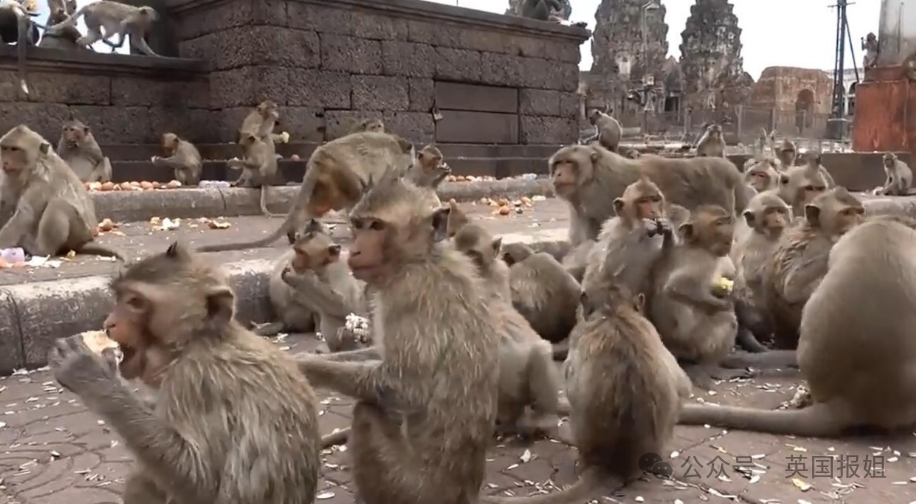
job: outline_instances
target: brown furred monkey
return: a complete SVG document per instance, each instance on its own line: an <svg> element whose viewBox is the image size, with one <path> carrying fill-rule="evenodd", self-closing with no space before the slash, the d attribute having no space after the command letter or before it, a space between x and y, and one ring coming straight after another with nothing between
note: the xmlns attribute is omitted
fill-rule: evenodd
<svg viewBox="0 0 916 504"><path fill-rule="evenodd" d="M81 46L90 46L100 40L114 50L123 46L125 40L129 35L130 41L130 46L149 56L158 56L149 46L145 39L146 34L151 31L152 25L158 18L158 13L150 6L134 6L108 0L99 0L85 5L65 20L48 28L45 33L50 32L54 35L59 35L75 27L78 20L83 17L88 31L87 35L79 38L75 43ZM118 42L112 42L108 39L118 34Z"/></svg>
<svg viewBox="0 0 916 504"><path fill-rule="evenodd" d="M0 180L0 248L22 247L31 255L44 256L65 254L72 250L78 253L111 256L123 260L124 256L119 252L93 242L93 233L98 223L93 202L78 177L55 152L48 141L24 124L13 128L0 138L0 159L3 171Z"/></svg>
<svg viewBox="0 0 916 504"><path fill-rule="evenodd" d="M332 210L342 210L352 208L362 196L364 187L372 180L380 180L384 174L390 171L402 176L408 170L415 158L412 145L398 136L386 133L363 132L345 136L319 146L310 157L300 190L294 200L284 222L269 236L252 242L234 243L200 247L199 252L210 252L253 248L269 245L285 234L291 244L295 242L295 231L303 228L308 219L321 217Z"/></svg>
<svg viewBox="0 0 916 504"><path fill-rule="evenodd" d="M57 382L79 396L87 408L102 417L121 437L139 463L124 489L126 503L200 503L231 502L241 504L310 504L314 501L320 468L317 400L314 392L292 358L267 341L245 330L234 319L236 298L223 274L173 243L166 252L143 259L127 268L111 281L116 304L104 323L108 336L119 344L124 358L119 364L91 351L79 336L56 341L48 360ZM157 391L154 405L142 401L122 379L138 379Z"/></svg>
<svg viewBox="0 0 916 504"><path fill-rule="evenodd" d="M746 165L745 172L745 179L746 183L755 189L756 193L761 193L778 187L780 174L779 169L779 161L771 156L765 156L761 155L752 159L750 163Z"/></svg>
<svg viewBox="0 0 916 504"><path fill-rule="evenodd" d="M512 304L508 265L499 256L502 238L495 238L479 225L472 223L462 227L453 239L455 248L472 259L485 283L489 306L501 335L499 358L499 384L498 433L503 434L517 434L528 436L538 432L554 434L558 425L560 377L553 363L553 353L550 343L541 338ZM529 407L531 414L526 414Z"/></svg>
<svg viewBox="0 0 916 504"><path fill-rule="evenodd" d="M803 162L803 166L811 167L812 169L817 168L821 175L825 179L828 189L837 186L832 176L822 163L822 157L821 153L814 151L807 151L801 157Z"/></svg>
<svg viewBox="0 0 916 504"><path fill-rule="evenodd" d="M614 216L614 200L622 196L626 187L644 175L657 185L669 203L676 204L690 210L705 204L719 205L731 212L741 212L747 205L747 196L742 174L732 162L722 158L691 158L671 159L648 154L632 161L596 145L575 145L561 148L550 158L549 167L556 194L570 205L570 245L575 248L584 241L596 239L604 222Z"/></svg>
<svg viewBox="0 0 916 504"><path fill-rule="evenodd" d="M233 187L238 187L260 189L260 208L263 214L269 217L276 217L281 215L271 213L267 207L269 186L277 182L278 162L274 143L270 136L257 137L250 133L243 133L240 143L246 153L244 159L231 159L227 161L227 167L234 170L243 170L238 179L230 184Z"/></svg>
<svg viewBox="0 0 916 504"><path fill-rule="evenodd" d="M699 157L725 157L725 148L726 146L721 127L717 124L711 124L706 127L705 132L698 142L696 149L696 155Z"/></svg>
<svg viewBox="0 0 916 504"><path fill-rule="evenodd" d="M793 166L781 173L779 180L778 195L792 207L794 216L805 216L805 207L814 200L814 198L828 190L830 186L828 179L823 174L817 165L808 164L801 166Z"/></svg>
<svg viewBox="0 0 916 504"><path fill-rule="evenodd" d="M485 475L486 455L496 418L500 335L489 312L484 286L472 261L446 241L447 208L430 209L423 199L421 189L389 172L352 209L349 216L354 237L347 262L356 277L370 285L374 337L381 347L381 362L337 362L310 354L300 355L300 368L315 386L329 388L357 399L348 444L358 496L365 504L463 504L476 501Z"/></svg>
<svg viewBox="0 0 916 504"><path fill-rule="evenodd" d="M289 133L273 133L279 122L280 117L277 103L271 100L264 100L257 105L245 118L239 129L237 142L241 144L250 134L258 138L263 138L269 136L274 143L286 143L289 137Z"/></svg>
<svg viewBox="0 0 916 504"><path fill-rule="evenodd" d="M588 143L596 141L603 147L613 152L617 152L619 147L622 134L622 129L620 123L613 117L605 112L595 109L589 116L589 121L595 128L595 134L584 141L583 143Z"/></svg>
<svg viewBox="0 0 916 504"><path fill-rule="evenodd" d="M345 330L347 316L352 313L363 317L367 316L368 309L364 299L365 285L352 275L345 261L341 259L341 247L333 241L329 229L313 218L293 245L294 255L281 275L282 280L293 289L294 297L298 304L317 314L319 319L319 330L331 352L350 351L364 347L363 342L352 338Z"/></svg>
<svg viewBox="0 0 916 504"><path fill-rule="evenodd" d="M912 185L913 179L913 173L907 164L903 162L892 152L888 152L883 155L882 161L883 167L886 174L886 180L884 186L879 190L879 194L885 195L902 196L907 196Z"/></svg>
<svg viewBox="0 0 916 504"><path fill-rule="evenodd" d="M581 291L580 285L553 256L546 252L536 252L524 243L519 242L510 244L502 243L501 256L509 267L509 280L513 306L529 323L540 336L551 343L556 344L566 340L577 322L578 301Z"/></svg>
<svg viewBox="0 0 916 504"><path fill-rule="evenodd" d="M772 318L776 348L791 349L797 347L798 331L804 305L817 287L827 270L829 253L835 242L848 231L863 221L864 205L843 187L836 187L819 195L804 207L803 219L783 232L770 258L771 263L767 268L768 276L765 290L767 294L766 311Z"/></svg>
<svg viewBox="0 0 916 504"><path fill-rule="evenodd" d="M63 124L57 150L58 155L66 162L82 182L110 182L112 177L112 166L109 158L104 156L91 131L90 127L76 119L71 119Z"/></svg>
<svg viewBox="0 0 916 504"><path fill-rule="evenodd" d="M625 287L607 283L581 296L584 319L573 331L566 369L566 390L571 408L570 425L583 470L578 482L571 487L557 493L524 497L481 497L484 504L576 504L588 501L610 490L613 483L625 483L642 474L641 458L650 453L660 453L672 438L681 398L689 395L690 384L651 324L642 314L643 296L630 294Z"/></svg>
<svg viewBox="0 0 916 504"><path fill-rule="evenodd" d="M798 362L814 404L801 409L772 411L724 406L685 405L678 423L690 425L709 425L777 434L813 437L840 437L862 426L889 430L904 429L911 430L916 421L915 393L910 356L914 354L912 331L916 309L916 261L912 253L916 246L916 230L890 219L868 221L850 230L831 249L826 273L805 304L801 317Z"/></svg>
<svg viewBox="0 0 916 504"><path fill-rule="evenodd" d="M722 279L733 282L736 276L736 269L729 255L732 244L735 218L729 211L717 206L702 206L692 212L689 220L678 228L682 240L675 247L665 247L653 271L653 286L649 316L666 346L682 364L684 369L698 387L709 389L713 384L712 379L726 379L746 375L745 370L725 370L720 365L734 345L738 328L731 288L723 284Z"/></svg>
<svg viewBox="0 0 916 504"><path fill-rule="evenodd" d="M348 134L370 131L370 132L385 133L386 131L384 123L381 119L375 118L373 119L365 119L354 123L348 131Z"/></svg>
<svg viewBox="0 0 916 504"><path fill-rule="evenodd" d="M195 186L199 184L202 170L202 159L198 149L191 143L170 132L162 134L161 141L161 148L166 157L153 156L150 161L155 165L169 168L174 170L174 178L184 186Z"/></svg>
<svg viewBox="0 0 916 504"><path fill-rule="evenodd" d="M438 148L431 144L429 144L420 149L416 155L416 160L406 174L406 178L420 187L424 187L436 191L440 185L451 172L450 168L444 161L443 153Z"/></svg>

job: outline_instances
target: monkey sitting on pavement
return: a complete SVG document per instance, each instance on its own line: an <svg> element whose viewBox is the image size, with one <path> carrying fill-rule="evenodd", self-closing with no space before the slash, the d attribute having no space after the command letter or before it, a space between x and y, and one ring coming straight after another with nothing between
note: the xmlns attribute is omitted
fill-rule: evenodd
<svg viewBox="0 0 916 504"><path fill-rule="evenodd" d="M89 127L77 119L72 119L64 123L57 150L58 155L66 162L82 182L109 182L112 178L112 166L109 158L104 156Z"/></svg>
<svg viewBox="0 0 916 504"><path fill-rule="evenodd" d="M696 153L697 157L725 157L725 149L726 145L723 136L721 127L717 124L708 125L703 135L697 144Z"/></svg>
<svg viewBox="0 0 916 504"><path fill-rule="evenodd" d="M260 207L262 214L271 217L280 216L270 212L267 206L268 196L268 187L276 182L278 169L275 146L270 136L258 137L249 133L245 133L240 142L245 152L244 160L233 159L227 160L227 167L236 170L242 169L240 177L230 185L234 187L239 187L260 189Z"/></svg>
<svg viewBox="0 0 916 504"><path fill-rule="evenodd" d="M130 41L130 46L149 56L158 56L149 46L145 39L146 34L150 32L153 24L158 18L158 13L150 6L134 6L115 1L105 0L99 0L85 5L65 20L48 28L46 32L56 36L76 27L77 22L82 16L88 31L87 35L78 39L75 44L82 46L90 46L96 42L101 40L114 51L122 46L129 35ZM112 42L108 39L118 34L118 42Z"/></svg>
<svg viewBox="0 0 916 504"><path fill-rule="evenodd" d="M500 333L490 312L486 289L471 260L446 240L447 208L429 209L419 188L389 172L352 209L349 215L353 237L347 262L355 277L370 285L374 337L381 347L381 361L339 362L308 354L299 356L300 368L316 387L326 387L356 399L348 448L358 498L367 504L464 504L477 500L485 473L487 449L491 441L497 410Z"/></svg>
<svg viewBox="0 0 916 504"><path fill-rule="evenodd" d="M687 425L705 425L785 435L833 438L850 434L863 428L911 431L916 421L915 382L911 378L914 353L912 329L916 321L916 261L912 252L916 247L916 231L895 219L870 219L846 232L831 248L826 272L809 297L802 312L799 330L798 363L811 395L814 405L794 410L763 410L751 408L685 404L678 422Z"/></svg>
<svg viewBox="0 0 916 504"><path fill-rule="evenodd" d="M21 247L30 254L38 256L64 255L72 250L78 253L102 255L125 259L121 253L93 242L93 234L98 224L94 205L83 184L76 175L55 152L48 141L24 124L13 128L0 138L0 160L3 164L0 179L0 248Z"/></svg>
<svg viewBox="0 0 916 504"><path fill-rule="evenodd" d="M690 382L662 342L654 327L642 314L644 298L606 280L581 296L583 320L573 331L569 356L566 363L566 390L571 408L570 421L573 443L578 449L580 461L584 468L576 484L558 493L519 497L481 497L484 504L560 504L586 502L612 490L612 483L627 483L652 468L642 466L646 454L661 453L673 436L681 399L690 396Z"/></svg>
<svg viewBox="0 0 916 504"><path fill-rule="evenodd" d="M289 139L289 134L285 132L281 133L273 133L279 122L280 118L278 105L273 100L264 100L257 105L245 118L239 129L237 142L242 144L250 134L258 138L270 137L274 144L279 143L287 143Z"/></svg>
<svg viewBox="0 0 916 504"><path fill-rule="evenodd" d="M175 180L179 181L183 186L195 186L199 184L202 170L202 159L200 153L192 143L182 139L175 134L169 132L163 134L161 138L161 147L166 157L153 156L150 161L155 165L173 169Z"/></svg>
<svg viewBox="0 0 916 504"><path fill-rule="evenodd" d="M909 191L912 186L913 174L908 165L900 160L893 152L888 152L884 154L882 161L886 177L885 185L879 190L879 194L885 195L902 196L908 195Z"/></svg>
<svg viewBox="0 0 916 504"><path fill-rule="evenodd" d="M331 352L355 350L370 342L353 340L345 330L347 316L351 314L366 316L368 309L363 298L365 286L362 282L352 276L350 270L340 256L341 247L333 241L327 228L313 218L293 246L294 255L281 276L282 280L293 289L296 302L319 316L319 330Z"/></svg>
<svg viewBox="0 0 916 504"><path fill-rule="evenodd" d="M116 304L104 324L107 335L119 345L123 358L118 365L112 355L99 355L88 348L81 335L56 341L47 359L57 382L77 395L117 433L137 460L137 467L127 481L122 500L128 503L200 503L229 502L241 504L312 504L317 487L320 467L317 400L314 391L293 360L271 343L246 331L234 319L236 298L224 275L173 243L167 251L136 262L114 278L111 285ZM157 392L154 405L140 398L124 380L139 379Z"/></svg>

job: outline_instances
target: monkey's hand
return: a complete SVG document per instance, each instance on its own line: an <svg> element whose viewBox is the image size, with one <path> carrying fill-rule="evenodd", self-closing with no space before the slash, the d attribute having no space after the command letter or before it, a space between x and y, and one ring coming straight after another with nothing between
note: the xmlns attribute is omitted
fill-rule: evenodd
<svg viewBox="0 0 916 504"><path fill-rule="evenodd" d="M112 382L119 383L117 367L117 360L113 349L105 349L101 355L92 351L84 342L81 335L56 340L50 351L48 361L56 380L65 388L79 395L102 382Z"/></svg>

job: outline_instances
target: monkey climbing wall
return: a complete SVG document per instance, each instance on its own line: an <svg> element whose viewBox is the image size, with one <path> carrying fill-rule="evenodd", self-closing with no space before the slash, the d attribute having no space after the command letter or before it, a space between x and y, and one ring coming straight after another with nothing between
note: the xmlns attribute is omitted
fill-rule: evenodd
<svg viewBox="0 0 916 504"><path fill-rule="evenodd" d="M413 141L477 146L486 156L509 157L538 146L551 147L577 140L579 46L589 38L588 30L415 0L155 0L155 7L166 12L150 38L155 48L179 57L154 59L138 56L59 52L30 47L30 65L35 92L31 102L17 101L14 87L0 89L0 130L28 120L44 135L56 139L61 123L71 112L92 125L101 144L153 144L162 132L170 129L199 144L231 143L244 116L259 101L268 97L280 104L283 126L297 140L318 143L341 136L353 120L379 115L391 129ZM0 83L14 83L14 47L0 47Z"/></svg>

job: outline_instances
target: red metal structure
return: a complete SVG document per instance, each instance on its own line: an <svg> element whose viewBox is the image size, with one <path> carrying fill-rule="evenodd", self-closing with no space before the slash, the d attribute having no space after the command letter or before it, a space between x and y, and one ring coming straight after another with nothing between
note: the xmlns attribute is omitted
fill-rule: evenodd
<svg viewBox="0 0 916 504"><path fill-rule="evenodd" d="M914 73L908 66L881 66L865 70L865 80L856 86L856 109L853 124L852 147L855 152L887 151L916 153L916 87L916 83L909 77Z"/></svg>

